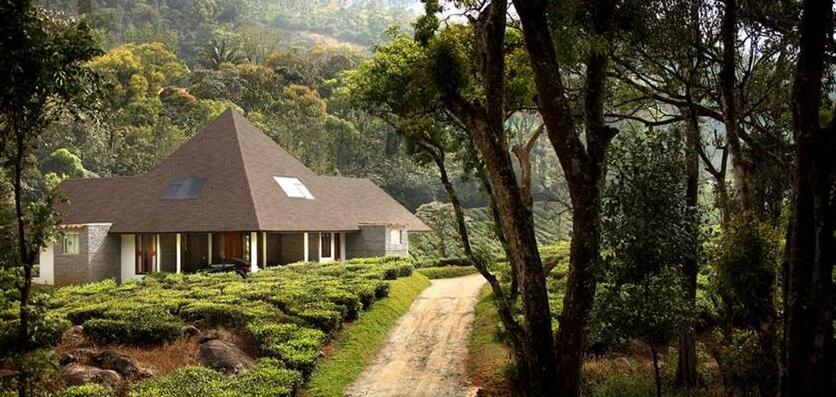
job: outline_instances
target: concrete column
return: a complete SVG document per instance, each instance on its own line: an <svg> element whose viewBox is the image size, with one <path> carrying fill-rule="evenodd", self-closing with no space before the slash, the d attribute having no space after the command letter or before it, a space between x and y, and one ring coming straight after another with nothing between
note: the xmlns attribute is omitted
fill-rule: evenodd
<svg viewBox="0 0 836 397"><path fill-rule="evenodd" d="M176 273L181 273L181 234L177 232L176 237Z"/></svg>
<svg viewBox="0 0 836 397"><path fill-rule="evenodd" d="M341 250L340 255L341 261L345 261L347 259L346 256L346 248L345 233L339 233L337 238L340 238L340 248Z"/></svg>
<svg viewBox="0 0 836 397"><path fill-rule="evenodd" d="M120 282L124 283L132 279L136 278L136 235L132 234L123 234L121 237L121 275Z"/></svg>
<svg viewBox="0 0 836 397"><path fill-rule="evenodd" d="M335 258L336 254L335 249L335 238L339 238L339 233L331 233L330 245L331 259Z"/></svg>
<svg viewBox="0 0 836 397"><path fill-rule="evenodd" d="M211 264L213 260L212 233L208 233L208 253L207 260L208 264Z"/></svg>
<svg viewBox="0 0 836 397"><path fill-rule="evenodd" d="M155 234L155 240L156 252L155 259L156 263L155 266L155 271L157 272L161 271L161 251L160 236L159 234Z"/></svg>
<svg viewBox="0 0 836 397"><path fill-rule="evenodd" d="M318 257L318 261L321 262L322 262L322 237L323 233L319 233L318 244L317 242Z"/></svg>
<svg viewBox="0 0 836 397"><path fill-rule="evenodd" d="M304 261L307 262L309 261L309 236L307 231L303 235L304 256Z"/></svg>
<svg viewBox="0 0 836 397"><path fill-rule="evenodd" d="M250 248L251 272L255 273L259 270L258 263L258 232L250 232Z"/></svg>
<svg viewBox="0 0 836 397"><path fill-rule="evenodd" d="M33 282L50 285L54 284L54 242L49 242L39 254L39 272L38 277L33 278Z"/></svg>
<svg viewBox="0 0 836 397"><path fill-rule="evenodd" d="M267 261L267 232L262 232L261 237L261 257L264 263L265 267L266 268L268 264Z"/></svg>

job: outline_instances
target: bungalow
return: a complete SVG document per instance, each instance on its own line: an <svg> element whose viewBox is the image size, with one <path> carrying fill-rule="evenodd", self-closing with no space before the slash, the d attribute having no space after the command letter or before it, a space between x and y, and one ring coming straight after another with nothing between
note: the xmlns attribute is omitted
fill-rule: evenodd
<svg viewBox="0 0 836 397"><path fill-rule="evenodd" d="M190 273L213 263L234 258L249 264L251 271L300 261L329 262L356 257L408 255L408 232L429 231L428 227L386 193L367 179L315 175L238 112L228 109L148 173L136 176L66 180L58 187L68 201L58 207L63 235L60 240L47 246L40 256L40 270L36 282L59 285L97 281L109 278L124 282L157 271Z"/></svg>

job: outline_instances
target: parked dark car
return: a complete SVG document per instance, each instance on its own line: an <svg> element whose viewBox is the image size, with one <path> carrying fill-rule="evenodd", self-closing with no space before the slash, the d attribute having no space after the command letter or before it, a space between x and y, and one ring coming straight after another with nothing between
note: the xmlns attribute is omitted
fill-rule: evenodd
<svg viewBox="0 0 836 397"><path fill-rule="evenodd" d="M229 258L220 259L197 271L199 273L215 273L234 272L245 279L250 271L251 265L246 261L240 258L229 257Z"/></svg>

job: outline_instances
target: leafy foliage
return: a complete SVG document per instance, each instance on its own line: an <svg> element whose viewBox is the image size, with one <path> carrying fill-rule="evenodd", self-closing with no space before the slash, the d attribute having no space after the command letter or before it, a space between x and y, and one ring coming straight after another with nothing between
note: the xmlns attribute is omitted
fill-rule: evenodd
<svg viewBox="0 0 836 397"><path fill-rule="evenodd" d="M721 235L713 253L715 266L716 292L718 296L725 296L729 307L725 307L726 314L736 325L746 327L759 327L762 321L773 315L775 304L774 292L777 280L776 276L782 250L780 233L774 228L766 224L762 224L750 217L742 216L732 220L726 232Z"/></svg>

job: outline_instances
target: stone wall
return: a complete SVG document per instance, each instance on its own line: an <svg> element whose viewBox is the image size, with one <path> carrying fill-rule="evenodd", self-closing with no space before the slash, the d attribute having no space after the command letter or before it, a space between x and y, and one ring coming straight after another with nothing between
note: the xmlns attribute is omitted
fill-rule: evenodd
<svg viewBox="0 0 836 397"><path fill-rule="evenodd" d="M408 232L404 229L387 227L385 234L386 238L385 251L385 256L397 256L406 257L409 255ZM400 242L391 241L392 231L398 231L401 233Z"/></svg>
<svg viewBox="0 0 836 397"><path fill-rule="evenodd" d="M121 240L119 236L108 234L110 228L110 224L92 224L86 226L88 248L86 252L88 257L88 268L90 281L96 281L108 279L120 280Z"/></svg>
<svg viewBox="0 0 836 397"><path fill-rule="evenodd" d="M77 232L79 236L79 254L68 254L63 251L63 244L60 239L55 244L54 255L54 284L58 286L94 282L110 278L120 280L120 260L121 244L118 236L108 234L111 224L89 224L79 228L69 229L68 232Z"/></svg>
<svg viewBox="0 0 836 397"><path fill-rule="evenodd" d="M63 242L60 237L55 245L54 272L54 277L55 285L60 286L72 284L77 284L89 282L89 274L88 267L89 257L87 254L88 250L87 227L75 228L66 230L66 232L79 233L79 254L68 254L64 252Z"/></svg>
<svg viewBox="0 0 836 397"><path fill-rule="evenodd" d="M402 240L401 245L391 240L391 231L400 229L382 225L360 225L360 233L345 233L345 247L346 259L361 257L402 256L408 256L408 236L405 230L402 231Z"/></svg>

